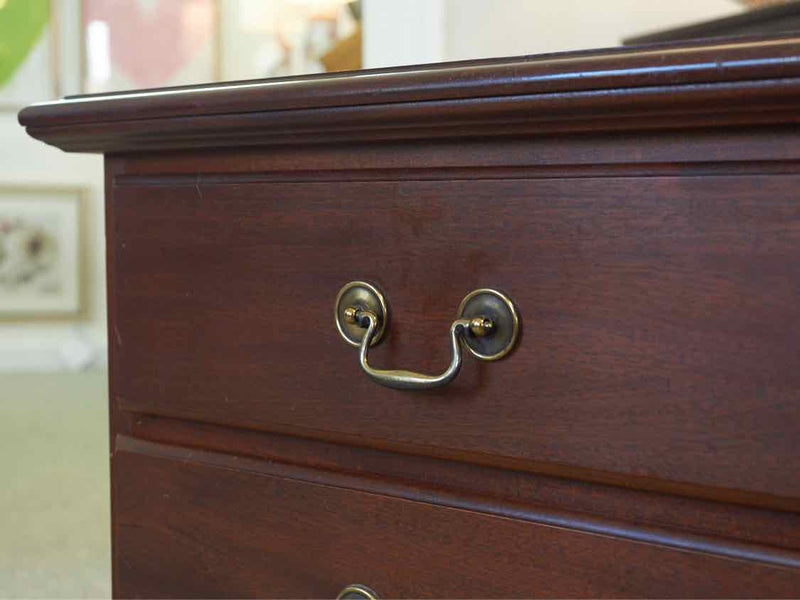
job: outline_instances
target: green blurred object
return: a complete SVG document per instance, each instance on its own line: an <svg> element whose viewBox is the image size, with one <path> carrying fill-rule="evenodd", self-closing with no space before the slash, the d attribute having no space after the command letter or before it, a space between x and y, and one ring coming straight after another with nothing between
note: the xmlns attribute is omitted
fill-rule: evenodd
<svg viewBox="0 0 800 600"><path fill-rule="evenodd" d="M0 0L0 88L8 83L17 69L25 60L42 34L49 17L50 0Z"/></svg>

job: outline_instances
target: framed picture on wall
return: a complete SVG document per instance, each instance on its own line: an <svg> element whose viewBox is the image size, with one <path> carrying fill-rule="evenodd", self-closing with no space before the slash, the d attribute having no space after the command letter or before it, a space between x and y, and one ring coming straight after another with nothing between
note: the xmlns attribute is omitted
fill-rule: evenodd
<svg viewBox="0 0 800 600"><path fill-rule="evenodd" d="M361 68L360 4L352 0L224 0L221 6L220 34L223 41L221 55L221 78L225 81L317 73L338 70Z"/></svg>
<svg viewBox="0 0 800 600"><path fill-rule="evenodd" d="M83 92L88 93L99 93L210 82L218 80L220 71L219 26L219 0L81 0L81 20L83 31Z"/></svg>
<svg viewBox="0 0 800 600"><path fill-rule="evenodd" d="M81 283L82 231L81 225L85 193L85 189L66 187L0 186L0 319L48 317L78 317L82 312L83 287Z"/></svg>
<svg viewBox="0 0 800 600"><path fill-rule="evenodd" d="M57 48L55 14L51 0L0 0L0 110L18 110L28 104L56 98L60 93L58 82L58 64L56 53Z"/></svg>

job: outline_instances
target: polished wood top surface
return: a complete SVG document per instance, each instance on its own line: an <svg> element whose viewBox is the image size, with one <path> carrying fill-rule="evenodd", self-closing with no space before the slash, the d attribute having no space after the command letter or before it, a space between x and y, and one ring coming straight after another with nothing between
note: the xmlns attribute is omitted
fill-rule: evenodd
<svg viewBox="0 0 800 600"><path fill-rule="evenodd" d="M33 136L68 151L107 152L205 147L480 136L507 136L565 131L625 130L796 121L794 108L800 96L800 37L788 36L764 39L722 40L697 44L671 44L496 59L195 86L115 94L80 96L27 107L18 118Z"/></svg>

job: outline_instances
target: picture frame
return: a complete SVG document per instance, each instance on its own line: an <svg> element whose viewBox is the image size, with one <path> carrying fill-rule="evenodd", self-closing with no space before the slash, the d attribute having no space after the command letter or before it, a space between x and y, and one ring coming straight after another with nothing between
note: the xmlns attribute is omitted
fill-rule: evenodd
<svg viewBox="0 0 800 600"><path fill-rule="evenodd" d="M20 63L14 67L9 79L0 84L0 112L15 112L32 103L55 99L61 96L60 63L58 56L60 40L57 0L47 0L47 20L41 33ZM27 2L27 0L5 0L4 4L12 2ZM4 10L8 10L7 4Z"/></svg>
<svg viewBox="0 0 800 600"><path fill-rule="evenodd" d="M77 320L86 316L86 277L85 258L87 254L85 234L88 229L85 224L88 189L76 186L0 185L0 321L46 319Z"/></svg>
<svg viewBox="0 0 800 600"><path fill-rule="evenodd" d="M360 7L340 1L276 0L261 2L250 0L225 0L224 9L220 16L221 60L221 81L234 81L322 73L361 67Z"/></svg>
<svg viewBox="0 0 800 600"><path fill-rule="evenodd" d="M123 3L112 0L79 0L79 25L81 29L80 60L80 86L82 94L96 94L186 85L219 81L221 72L221 48L220 29L221 13L220 0L127 0ZM183 27L176 9L181 6L194 9L196 15L187 20L198 22L209 21L199 28ZM118 29L125 35L114 37L114 24L119 20L126 25ZM150 45L142 47L141 35L149 35ZM146 11L145 5L150 6L150 13ZM131 31L138 34L134 37L130 36Z"/></svg>

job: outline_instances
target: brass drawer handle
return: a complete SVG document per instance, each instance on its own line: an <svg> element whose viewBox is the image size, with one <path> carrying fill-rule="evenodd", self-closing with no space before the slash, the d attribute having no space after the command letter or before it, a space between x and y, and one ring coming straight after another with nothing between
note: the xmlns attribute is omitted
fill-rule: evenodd
<svg viewBox="0 0 800 600"><path fill-rule="evenodd" d="M343 286L337 297L335 307L336 326L347 342L359 348L359 359L362 370L375 382L388 387L400 389L430 389L447 385L457 376L462 364L462 341L469 352L481 360L497 360L507 355L515 345L519 330L519 318L513 302L505 295L495 290L485 288L472 291L462 301L458 310L458 316L450 326L450 340L452 351L451 364L439 375L430 375L403 370L373 368L368 361L368 349L381 340L388 326L389 315L387 304L383 295L375 286L365 282L355 281Z"/></svg>
<svg viewBox="0 0 800 600"><path fill-rule="evenodd" d="M351 584L343 589L338 595L336 600L379 600L379 597L373 590L366 586L361 584Z"/></svg>

